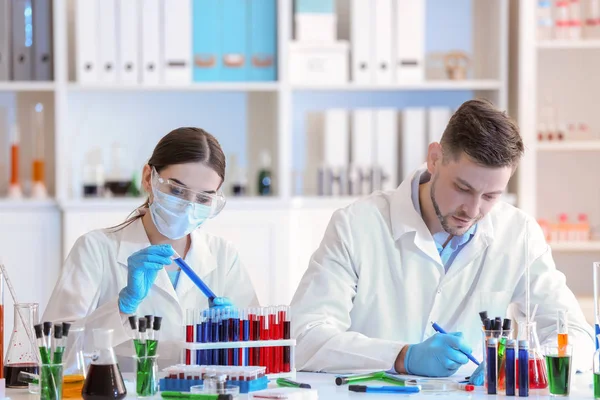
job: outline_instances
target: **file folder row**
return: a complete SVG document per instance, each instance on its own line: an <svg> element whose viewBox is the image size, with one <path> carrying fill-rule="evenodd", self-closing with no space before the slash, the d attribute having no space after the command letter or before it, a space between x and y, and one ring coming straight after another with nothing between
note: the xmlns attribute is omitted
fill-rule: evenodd
<svg viewBox="0 0 600 400"><path fill-rule="evenodd" d="M277 15L276 0L76 0L75 20L77 80L83 84L114 83L137 84L187 84L193 82L220 81L276 81Z"/></svg>
<svg viewBox="0 0 600 400"><path fill-rule="evenodd" d="M362 84L377 84L410 83L419 82L425 80L425 25L426 21L425 8L425 0L350 0L351 65L352 81Z"/></svg>
<svg viewBox="0 0 600 400"><path fill-rule="evenodd" d="M321 112L310 112L307 116L307 133L306 164L304 190L306 195L366 195L376 190L393 190L414 170L426 161L428 143L439 142L452 113L451 108L439 107L424 108L416 107L401 110L391 109L332 109Z"/></svg>
<svg viewBox="0 0 600 400"><path fill-rule="evenodd" d="M0 0L0 81L49 81L53 80L52 33L52 0Z"/></svg>

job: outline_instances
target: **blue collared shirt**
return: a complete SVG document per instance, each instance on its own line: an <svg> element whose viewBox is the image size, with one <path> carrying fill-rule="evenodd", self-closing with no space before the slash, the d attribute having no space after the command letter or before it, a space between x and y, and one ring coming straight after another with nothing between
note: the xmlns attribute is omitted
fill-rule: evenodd
<svg viewBox="0 0 600 400"><path fill-rule="evenodd" d="M453 236L444 248L443 246L449 238L450 234L444 231L433 234L433 237L435 244L446 272L447 272L458 254L469 242L475 234L477 228L477 224L474 224L465 234L458 236ZM425 171L419 176L416 174L412 182L412 200L416 211L421 214L419 199L419 185L428 182L430 178L429 172Z"/></svg>

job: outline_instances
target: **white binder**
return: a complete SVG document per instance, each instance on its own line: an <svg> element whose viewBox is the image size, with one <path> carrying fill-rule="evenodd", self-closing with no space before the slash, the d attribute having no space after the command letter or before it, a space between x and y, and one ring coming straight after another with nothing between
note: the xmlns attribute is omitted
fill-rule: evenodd
<svg viewBox="0 0 600 400"><path fill-rule="evenodd" d="M0 81L7 81L10 79L11 59L10 55L11 53L10 39L11 35L11 7L10 9L11 0L0 0Z"/></svg>
<svg viewBox="0 0 600 400"><path fill-rule="evenodd" d="M427 147L426 143L425 122L425 108L406 108L401 113L400 121L401 131L401 167L402 179L406 179L413 171L426 161Z"/></svg>
<svg viewBox="0 0 600 400"><path fill-rule="evenodd" d="M140 40L141 44L141 80L144 85L154 85L162 82L162 50L163 52L161 36L162 29L161 16L161 4L160 0L141 0L140 6L141 22L141 36Z"/></svg>
<svg viewBox="0 0 600 400"><path fill-rule="evenodd" d="M396 82L401 83L409 83L423 81L425 76L425 0L395 0L395 23L396 29L394 37L396 44Z"/></svg>
<svg viewBox="0 0 600 400"><path fill-rule="evenodd" d="M99 14L97 8L100 5L94 0L76 0L75 20L76 38L76 79L80 84L97 83L99 79L100 60L99 59Z"/></svg>
<svg viewBox="0 0 600 400"><path fill-rule="evenodd" d="M325 163L329 166L337 168L347 168L349 164L349 125L348 110L342 109L330 109L325 111Z"/></svg>
<svg viewBox="0 0 600 400"><path fill-rule="evenodd" d="M355 109L351 115L351 168L349 177L352 185L352 195L367 195L371 193L373 189L372 184L372 170L374 162L375 148L375 131L374 111L371 109Z"/></svg>
<svg viewBox="0 0 600 400"><path fill-rule="evenodd" d="M351 60L352 82L362 84L371 84L374 80L374 68L372 64L374 53L373 36L374 38L372 23L373 4L365 0L351 0L350 19L351 55Z"/></svg>
<svg viewBox="0 0 600 400"><path fill-rule="evenodd" d="M374 7L374 29L375 35L372 45L375 49L374 54L374 60L372 64L374 68L374 81L378 84L391 84L393 81L393 70L392 66L393 60L392 56L393 48L393 32L392 28L393 14L392 0L375 0L373 5Z"/></svg>
<svg viewBox="0 0 600 400"><path fill-rule="evenodd" d="M376 154L375 162L381 175L380 186L381 190L392 190L398 187L400 183L398 177L399 143L398 142L398 111L395 109L376 109L375 114Z"/></svg>
<svg viewBox="0 0 600 400"><path fill-rule="evenodd" d="M163 14L164 22L163 24L164 80L166 84L189 84L192 80L191 56L192 52L191 29L191 23L192 13L191 0L163 0Z"/></svg>
<svg viewBox="0 0 600 400"><path fill-rule="evenodd" d="M428 122L427 126L428 134L428 143L436 142L440 142L443 133L451 117L451 109L447 107L433 107L428 109Z"/></svg>
<svg viewBox="0 0 600 400"><path fill-rule="evenodd" d="M119 44L118 49L119 54L118 59L118 78L119 82L127 84L135 84L139 83L140 77L140 58L139 54L140 44L139 40L140 32L139 26L140 20L138 13L138 0L119 0L118 21Z"/></svg>
<svg viewBox="0 0 600 400"><path fill-rule="evenodd" d="M99 29L98 33L99 45L99 82L104 83L117 83L117 70L118 66L117 55L117 7L116 0L97 0L97 9L99 13ZM91 2L85 0L83 3L89 7Z"/></svg>

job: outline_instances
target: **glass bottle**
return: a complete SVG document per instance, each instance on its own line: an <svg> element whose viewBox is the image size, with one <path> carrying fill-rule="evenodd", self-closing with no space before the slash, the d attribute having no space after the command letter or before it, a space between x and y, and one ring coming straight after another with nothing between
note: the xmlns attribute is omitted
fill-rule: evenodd
<svg viewBox="0 0 600 400"><path fill-rule="evenodd" d="M45 184L45 163L44 159L45 149L45 132L44 109L44 105L41 103L37 103L34 107L32 118L33 130L33 143L32 188L32 197L37 198L47 198L47 192Z"/></svg>
<svg viewBox="0 0 600 400"><path fill-rule="evenodd" d="M92 362L86 376L82 392L82 396L84 400L105 400L110 399L119 400L126 397L127 392L112 346L113 329L95 329L93 332L94 338L94 342L96 350L92 358Z"/></svg>
<svg viewBox="0 0 600 400"><path fill-rule="evenodd" d="M594 353L593 364L593 381L594 399L600 399L600 348ZM597 340L600 341L600 335L597 335Z"/></svg>
<svg viewBox="0 0 600 400"><path fill-rule="evenodd" d="M39 305L36 303L19 303L14 305L14 329L11 336L4 362L4 376L6 380L6 387L15 388L22 388L27 387L28 383L17 380L21 371L37 374L39 373L38 364L39 364L38 351L35 341L35 336L33 326L38 323L38 311Z"/></svg>
<svg viewBox="0 0 600 400"><path fill-rule="evenodd" d="M63 391L63 398L80 398L87 370L86 360L84 354L85 331L82 326L77 328L71 328L68 335L66 348L68 349L68 355L64 366Z"/></svg>
<svg viewBox="0 0 600 400"><path fill-rule="evenodd" d="M272 195L272 182L271 159L270 154L265 149L260 155L261 165L261 169L259 170L258 181L258 194L262 196L267 196Z"/></svg>
<svg viewBox="0 0 600 400"><path fill-rule="evenodd" d="M544 389L548 387L548 381L545 360L541 348L537 333L536 322L531 322L529 323L523 323L519 324L519 340L527 340L529 344L529 389Z"/></svg>

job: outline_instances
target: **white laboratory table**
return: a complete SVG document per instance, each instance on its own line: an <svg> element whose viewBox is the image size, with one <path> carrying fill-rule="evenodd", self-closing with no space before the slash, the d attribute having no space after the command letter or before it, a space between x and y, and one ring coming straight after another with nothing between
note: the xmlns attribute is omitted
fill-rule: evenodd
<svg viewBox="0 0 600 400"><path fill-rule="evenodd" d="M307 373L298 373L295 381L311 384L312 388L318 390L319 400L327 400L362 399L367 400L403 396L405 397L409 395L385 394L373 394L349 392L347 386L343 386L339 387L335 385L334 380L335 375L331 374ZM428 393L424 392L419 394L410 395L412 397L429 398L438 398L441 396L449 400L454 399L458 399L475 398L484 399L488 398L492 399L503 398L518 400L520 397L507 397L503 395L487 395L483 387L478 387L475 392L456 391L441 393ZM571 389L570 399L593 399L593 391L590 385L593 377L591 372L584 374L578 374L574 376L573 383ZM39 395L30 394L26 389L6 389L6 396L13 400L30 400L39 399ZM136 397L131 374L124 374L128 391L128 398L132 399ZM551 398L546 390L531 390L529 398ZM380 385L376 382L360 383L375 386ZM238 398L241 400L247 400L247 395L243 394ZM160 399L160 395L153 397L156 399Z"/></svg>

